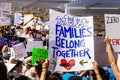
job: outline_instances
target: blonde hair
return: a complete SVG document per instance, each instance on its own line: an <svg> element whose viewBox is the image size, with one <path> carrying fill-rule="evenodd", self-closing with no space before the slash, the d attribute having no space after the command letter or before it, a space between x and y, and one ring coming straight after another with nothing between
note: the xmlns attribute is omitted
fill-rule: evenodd
<svg viewBox="0 0 120 80"><path fill-rule="evenodd" d="M7 45L3 46L3 47L1 52L4 53L8 51L9 49L8 45Z"/></svg>

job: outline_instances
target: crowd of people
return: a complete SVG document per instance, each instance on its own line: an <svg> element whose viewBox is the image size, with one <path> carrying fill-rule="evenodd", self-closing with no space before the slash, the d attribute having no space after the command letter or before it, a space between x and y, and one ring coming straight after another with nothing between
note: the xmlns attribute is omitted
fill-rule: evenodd
<svg viewBox="0 0 120 80"><path fill-rule="evenodd" d="M44 60L37 60L35 65L32 65L31 58L32 60L32 56L30 55L21 60L19 60L13 57L12 58L10 54L10 50L9 48L18 43L23 42L28 40L29 41L38 40L42 40L44 45L47 45L47 49L48 47L48 31L37 31L29 27L26 29L25 30L25 36L26 34L25 40L22 40L20 41L16 35L15 30L16 30L15 28L10 30L5 27L3 30L3 27L0 31L0 80L120 80L120 72L117 66L115 57L110 43L109 38L105 37L104 42L105 43L107 48L108 60L110 64L110 68L113 72L113 75L111 74L110 74L109 70L107 70L99 65L96 61L92 62L93 66L93 70L89 70L76 72L51 72L48 67L49 65L49 61L48 59ZM110 77L111 75L113 76L111 77ZM10 35L11 33L11 37Z"/></svg>

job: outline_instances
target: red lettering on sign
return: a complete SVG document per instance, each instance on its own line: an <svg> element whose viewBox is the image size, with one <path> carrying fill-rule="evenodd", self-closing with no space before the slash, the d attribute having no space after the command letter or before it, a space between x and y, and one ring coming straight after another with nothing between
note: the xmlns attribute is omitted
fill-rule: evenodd
<svg viewBox="0 0 120 80"><path fill-rule="evenodd" d="M113 45L120 45L120 39L110 39L110 43Z"/></svg>

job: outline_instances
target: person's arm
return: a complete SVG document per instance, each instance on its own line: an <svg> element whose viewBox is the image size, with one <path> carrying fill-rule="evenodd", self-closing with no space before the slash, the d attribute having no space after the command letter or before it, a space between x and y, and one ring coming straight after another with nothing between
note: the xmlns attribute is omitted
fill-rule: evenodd
<svg viewBox="0 0 120 80"><path fill-rule="evenodd" d="M40 78L40 80L46 80L46 75L48 68L48 63L49 65L48 60L44 60L46 61L42 64L42 70Z"/></svg>
<svg viewBox="0 0 120 80"><path fill-rule="evenodd" d="M89 71L84 71L80 73L79 76L82 77Z"/></svg>
<svg viewBox="0 0 120 80"><path fill-rule="evenodd" d="M111 66L113 70L113 72L117 80L120 80L120 72L117 66L116 61L113 50L112 51L112 47L108 38L106 37L104 40L105 44L106 42L106 46L108 53L108 59Z"/></svg>
<svg viewBox="0 0 120 80"><path fill-rule="evenodd" d="M95 61L91 64L93 64L93 69L96 75L97 80L102 80L102 78L99 72L98 67L99 67L96 61Z"/></svg>

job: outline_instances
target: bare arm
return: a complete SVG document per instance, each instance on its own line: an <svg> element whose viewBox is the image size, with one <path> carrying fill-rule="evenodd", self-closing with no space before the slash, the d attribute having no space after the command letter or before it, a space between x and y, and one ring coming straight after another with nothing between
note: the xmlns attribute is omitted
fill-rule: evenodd
<svg viewBox="0 0 120 80"><path fill-rule="evenodd" d="M84 71L80 73L79 76L82 77L89 71Z"/></svg>
<svg viewBox="0 0 120 80"><path fill-rule="evenodd" d="M96 61L94 61L93 64L93 68L96 75L97 80L102 80L102 78L100 74L98 69L98 65Z"/></svg>
<svg viewBox="0 0 120 80"><path fill-rule="evenodd" d="M48 60L44 60L46 61L42 64L42 72L40 78L40 80L46 80L46 74L47 76L46 72L47 74L48 64Z"/></svg>
<svg viewBox="0 0 120 80"><path fill-rule="evenodd" d="M108 53L108 59L111 66L113 70L113 72L117 80L120 80L120 72L117 66L116 61L113 50L112 49L109 39L106 37L104 40L105 44L106 42L106 46Z"/></svg>

